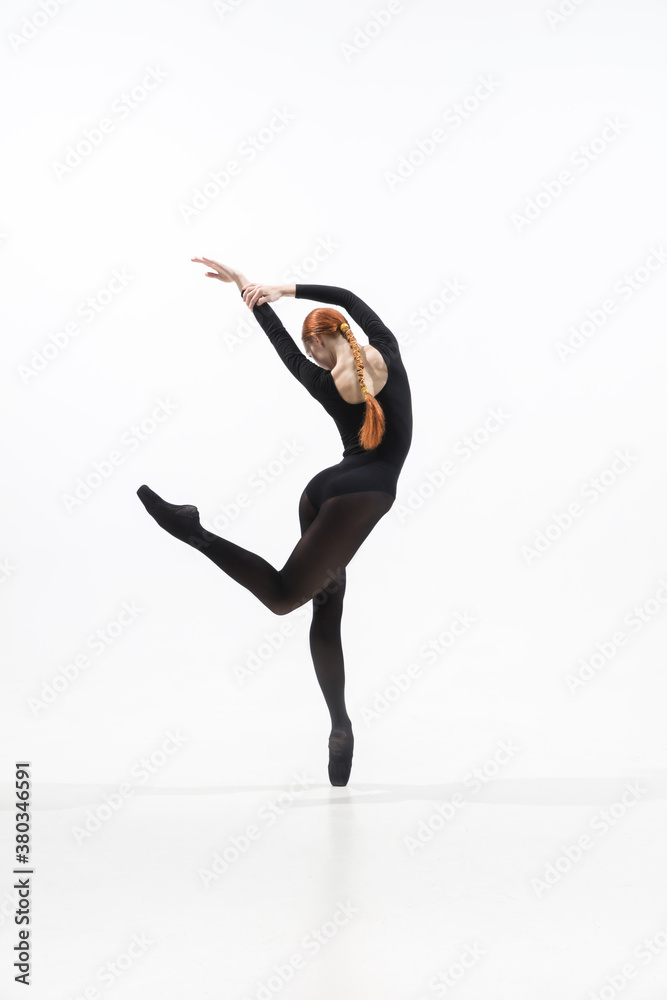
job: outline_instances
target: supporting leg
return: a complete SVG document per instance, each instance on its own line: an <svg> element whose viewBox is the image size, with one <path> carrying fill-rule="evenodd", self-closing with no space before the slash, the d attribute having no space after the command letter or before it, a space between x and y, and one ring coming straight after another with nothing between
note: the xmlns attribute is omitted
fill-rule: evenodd
<svg viewBox="0 0 667 1000"><path fill-rule="evenodd" d="M346 708L344 695L345 677L341 633L341 625L347 572L343 569L326 589L313 597L313 617L309 636L311 653L317 679L325 699L333 727L339 729L348 728L351 724Z"/></svg>
<svg viewBox="0 0 667 1000"><path fill-rule="evenodd" d="M319 591L313 598L313 618L309 636L311 653L317 679L325 699L330 714L332 727L329 739L329 756L328 771L331 784L335 786L346 786L350 776L354 744L351 720L348 715L344 697L345 677L341 633L341 624L347 572L343 568L324 590ZM302 534L310 527L317 513L304 490L299 505L299 517Z"/></svg>
<svg viewBox="0 0 667 1000"><path fill-rule="evenodd" d="M313 617L310 633L310 647L317 679L325 699L331 718L332 728L329 739L329 760L328 771L331 784L337 786L347 786L351 769L354 744L352 725L345 703L345 675L341 633L341 626L346 579L346 572L344 568L326 589L313 597Z"/></svg>

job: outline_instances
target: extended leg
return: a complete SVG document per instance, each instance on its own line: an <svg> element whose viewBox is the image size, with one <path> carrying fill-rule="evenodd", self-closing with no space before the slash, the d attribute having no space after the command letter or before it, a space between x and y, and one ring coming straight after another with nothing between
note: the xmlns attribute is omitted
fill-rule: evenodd
<svg viewBox="0 0 667 1000"><path fill-rule="evenodd" d="M261 602L276 614L283 615L301 606L322 590L345 568L374 526L393 504L393 496L383 491L349 493L326 500L290 555L282 569L278 570L260 556L212 533L200 525L196 507L168 504L147 487L143 486L137 492L148 511L163 528L199 550L228 575L254 594Z"/></svg>

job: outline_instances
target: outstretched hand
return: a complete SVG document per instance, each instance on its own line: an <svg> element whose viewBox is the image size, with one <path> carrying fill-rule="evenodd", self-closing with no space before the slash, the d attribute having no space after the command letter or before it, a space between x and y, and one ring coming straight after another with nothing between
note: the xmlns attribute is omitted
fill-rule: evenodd
<svg viewBox="0 0 667 1000"><path fill-rule="evenodd" d="M202 263L213 270L206 271L206 276L226 282L234 282L242 293L244 301L252 311L256 305L273 302L279 299L283 293L283 287L275 285L268 285L249 282L243 273L232 267L204 257L192 257L193 262Z"/></svg>
<svg viewBox="0 0 667 1000"><path fill-rule="evenodd" d="M200 257L192 257L191 261L202 263L209 267L215 269L206 272L206 276L214 278L226 282L238 282L237 279L242 275L239 271L229 266L221 264L211 259Z"/></svg>

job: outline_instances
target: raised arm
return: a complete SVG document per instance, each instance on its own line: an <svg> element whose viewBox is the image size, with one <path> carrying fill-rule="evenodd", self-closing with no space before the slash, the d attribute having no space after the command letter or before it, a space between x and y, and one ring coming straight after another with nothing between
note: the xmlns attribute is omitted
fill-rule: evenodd
<svg viewBox="0 0 667 1000"><path fill-rule="evenodd" d="M283 291L284 286L261 287L251 283L242 272L228 265L203 257L192 257L191 261L203 264L212 270L206 271L206 276L224 282L236 284L242 295L247 287L252 287L244 299L284 363L297 380L301 382L314 397L320 400L331 391L331 383L329 373L309 360L300 350L268 303L276 300L284 294L294 294L292 285L292 292Z"/></svg>
<svg viewBox="0 0 667 1000"><path fill-rule="evenodd" d="M307 358L287 331L271 306L266 302L262 304L255 304L252 311L255 317L283 362L297 380L303 384L310 394L320 400L330 389L329 373ZM245 287L240 289L242 295Z"/></svg>
<svg viewBox="0 0 667 1000"><path fill-rule="evenodd" d="M283 294L294 294L296 298L308 299L338 306L345 310L363 330L372 346L377 347L380 351L393 357L400 356L399 344L395 336L366 302L349 290L338 286L314 284L297 284L290 286L278 286L284 289ZM295 291L290 293L291 287Z"/></svg>

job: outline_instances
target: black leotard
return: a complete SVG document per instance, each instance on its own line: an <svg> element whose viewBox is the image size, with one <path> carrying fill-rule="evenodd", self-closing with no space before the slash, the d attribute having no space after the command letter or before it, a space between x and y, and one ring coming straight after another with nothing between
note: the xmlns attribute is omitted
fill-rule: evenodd
<svg viewBox="0 0 667 1000"><path fill-rule="evenodd" d="M378 350L387 365L388 375L387 381L376 397L386 416L384 437L376 449L365 451L357 438L365 417L366 402L348 403L339 393L331 372L311 361L299 348L269 304L255 305L253 313L286 366L333 418L338 428L344 448L342 461L317 473L306 486L305 492L312 505L318 509L325 500L345 493L380 490L390 493L395 500L398 478L411 444L412 434L412 410L410 386L396 337L366 303L349 290L336 286L312 284L295 284L295 297L314 300L342 307L363 330L372 346Z"/></svg>

